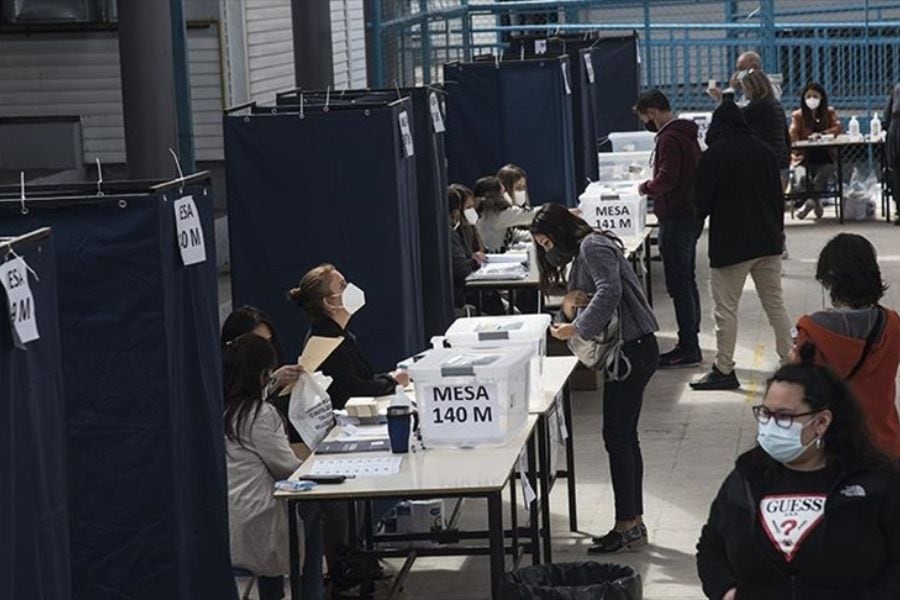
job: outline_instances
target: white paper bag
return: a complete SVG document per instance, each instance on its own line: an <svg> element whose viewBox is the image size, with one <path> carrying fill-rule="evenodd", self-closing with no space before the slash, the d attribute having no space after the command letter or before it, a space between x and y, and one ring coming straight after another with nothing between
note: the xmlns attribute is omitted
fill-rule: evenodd
<svg viewBox="0 0 900 600"><path fill-rule="evenodd" d="M334 417L330 398L326 391L332 380L320 373L311 374L304 371L294 385L291 393L288 412L290 421L299 434L304 443L313 451L323 441L334 424Z"/></svg>

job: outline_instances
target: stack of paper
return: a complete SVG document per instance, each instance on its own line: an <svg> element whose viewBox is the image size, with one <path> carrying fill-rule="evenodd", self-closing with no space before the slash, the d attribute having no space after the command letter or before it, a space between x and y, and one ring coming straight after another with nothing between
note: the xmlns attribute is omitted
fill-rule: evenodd
<svg viewBox="0 0 900 600"><path fill-rule="evenodd" d="M508 253L496 254L486 254L486 260L487 264L512 263L521 263L519 264L527 263L528 259L528 252L506 252Z"/></svg>
<svg viewBox="0 0 900 600"><path fill-rule="evenodd" d="M484 265L479 269L468 276L466 281L505 280L515 280L527 278L528 272L525 266L520 263L503 263L493 264L489 263Z"/></svg>

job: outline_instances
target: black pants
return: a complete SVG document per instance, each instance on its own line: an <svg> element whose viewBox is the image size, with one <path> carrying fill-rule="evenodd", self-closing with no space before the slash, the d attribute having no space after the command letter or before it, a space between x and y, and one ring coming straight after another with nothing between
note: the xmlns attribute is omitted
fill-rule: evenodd
<svg viewBox="0 0 900 600"><path fill-rule="evenodd" d="M895 205L895 219L900 220L900 162L891 165L891 173L892 177L891 182L891 189L890 189Z"/></svg>
<svg viewBox="0 0 900 600"><path fill-rule="evenodd" d="M700 298L696 280L696 249L697 241L702 225L695 217L686 219L666 220L660 222L658 235L659 249L662 258L666 285L668 293L673 300L678 328L678 345L682 350L699 353L699 343L698 338L701 316Z"/></svg>
<svg viewBox="0 0 900 600"><path fill-rule="evenodd" d="M284 576L261 576L257 578L257 586L260 600L282 600L284 597Z"/></svg>
<svg viewBox="0 0 900 600"><path fill-rule="evenodd" d="M643 464L637 430L644 390L658 366L659 350L655 335L651 333L626 343L623 350L631 363L632 369L630 376L625 381L605 382L603 403L603 438L608 455L615 502L616 521L627 521L643 514L643 496L642 492Z"/></svg>

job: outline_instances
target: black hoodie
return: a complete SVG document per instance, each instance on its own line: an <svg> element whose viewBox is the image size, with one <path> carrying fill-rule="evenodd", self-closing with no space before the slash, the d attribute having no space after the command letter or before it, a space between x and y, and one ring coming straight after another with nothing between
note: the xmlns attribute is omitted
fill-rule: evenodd
<svg viewBox="0 0 900 600"><path fill-rule="evenodd" d="M708 598L719 600L730 588L737 588L737 600L897 600L900 596L900 475L893 465L871 468L832 465L834 477L828 490L823 517L815 531L802 546L797 542L796 554L791 563L774 559L760 519L760 501L768 491L767 483L777 471L787 469L771 459L758 447L739 457L735 468L725 481L712 505L708 521L703 528L697 548L697 565L704 592Z"/></svg>
<svg viewBox="0 0 900 600"><path fill-rule="evenodd" d="M724 267L761 257L781 254L783 241L784 196L780 186L780 175L777 160L769 147L751 134L740 109L732 102L724 102L715 111L706 138L709 148L702 156L696 172L694 187L694 203L699 219L710 217L709 248L710 265L714 268Z"/></svg>

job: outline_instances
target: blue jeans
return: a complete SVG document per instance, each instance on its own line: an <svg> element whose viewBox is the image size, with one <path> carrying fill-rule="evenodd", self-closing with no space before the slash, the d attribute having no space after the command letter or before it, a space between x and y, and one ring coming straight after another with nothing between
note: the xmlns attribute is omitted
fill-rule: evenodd
<svg viewBox="0 0 900 600"><path fill-rule="evenodd" d="M695 218L660 221L658 240L660 253L662 257L667 292L673 300L678 328L678 345L682 350L700 353L698 337L701 318L701 310L699 294L696 282L696 250L697 240L702 229L702 222Z"/></svg>

